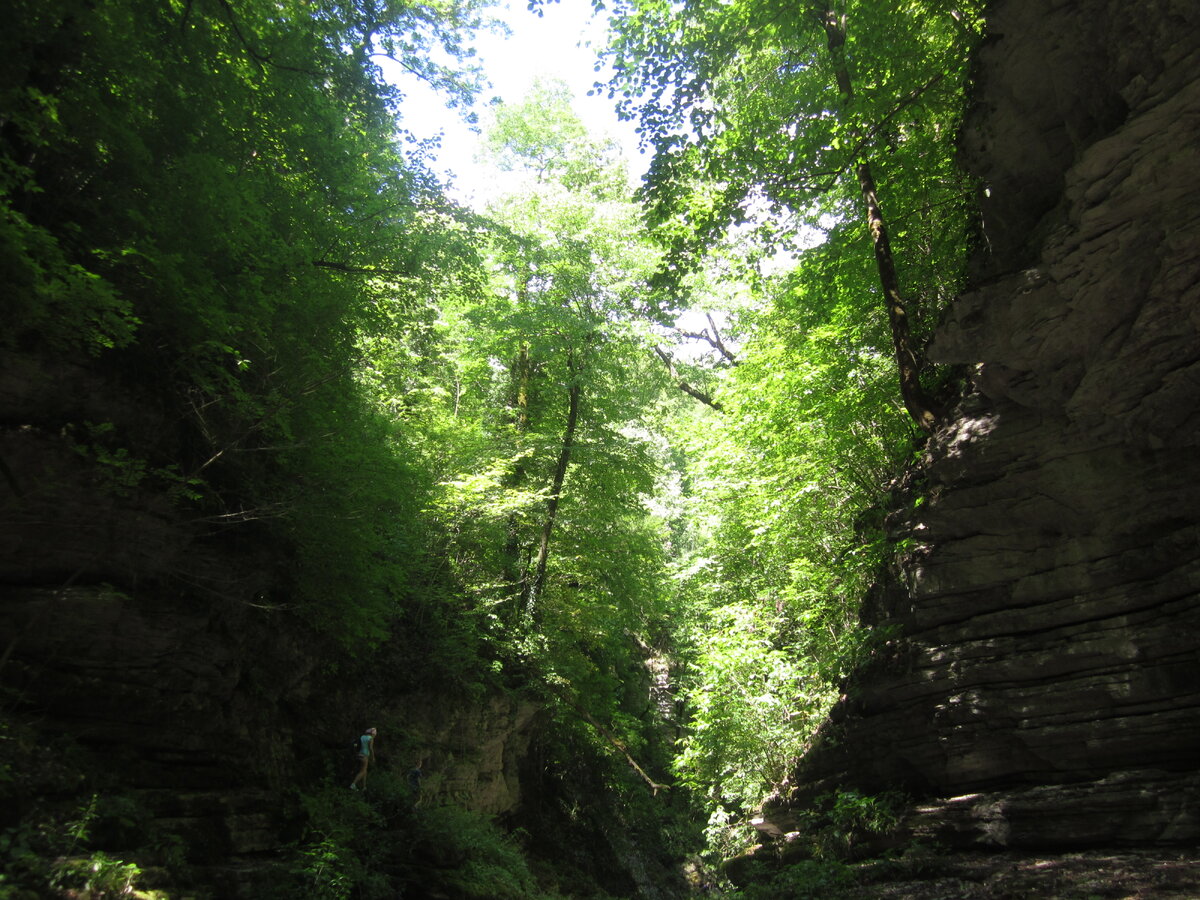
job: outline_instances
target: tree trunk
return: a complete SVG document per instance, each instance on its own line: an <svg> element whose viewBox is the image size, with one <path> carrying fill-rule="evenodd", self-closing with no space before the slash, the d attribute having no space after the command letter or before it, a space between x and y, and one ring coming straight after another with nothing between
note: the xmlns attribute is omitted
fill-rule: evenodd
<svg viewBox="0 0 1200 900"><path fill-rule="evenodd" d="M508 586L509 597L513 603L511 616L514 620L519 616L522 603L528 589L527 558L524 566L521 559L520 530L518 518L514 512L509 518L503 557L503 580ZM517 450L521 451L530 427L530 412L529 408L532 367L528 343L522 340L514 363L513 380L513 401L514 424L518 445ZM521 487L526 479L525 464L522 456L515 464L512 471L505 481L507 487ZM518 286L517 302L522 308L527 304L529 279L527 273Z"/></svg>
<svg viewBox="0 0 1200 900"><path fill-rule="evenodd" d="M921 385L919 375L923 360L913 344L909 323L890 246L887 227L878 198L878 192L869 162L864 159L857 162L857 172L889 320L900 379L901 395L906 411L925 432L932 431L937 417L935 406ZM844 53L845 35L845 19L827 8L817 7L825 33L839 91L847 107L853 98L853 86Z"/></svg>
<svg viewBox="0 0 1200 900"><path fill-rule="evenodd" d="M531 363L528 344L523 341L519 349L516 367L516 429L519 435L527 433L529 426L529 395L531 375Z"/></svg>
<svg viewBox="0 0 1200 900"><path fill-rule="evenodd" d="M570 460L578 418L581 390L575 375L572 359L568 355L568 367L572 379L568 394L568 415L563 439L555 469L540 540L537 558L532 576L527 583L524 598L524 608L527 615L533 616L544 585L550 539L554 526L562 490Z"/></svg>
<svg viewBox="0 0 1200 900"><path fill-rule="evenodd" d="M889 318L900 379L901 393L906 410L924 431L931 432L937 419L932 403L922 387L919 378L921 363L913 344L906 310L901 296L898 278L892 256L887 229L878 201L876 187L869 163L864 161L857 166L861 191L866 205L868 224L873 242L876 261Z"/></svg>

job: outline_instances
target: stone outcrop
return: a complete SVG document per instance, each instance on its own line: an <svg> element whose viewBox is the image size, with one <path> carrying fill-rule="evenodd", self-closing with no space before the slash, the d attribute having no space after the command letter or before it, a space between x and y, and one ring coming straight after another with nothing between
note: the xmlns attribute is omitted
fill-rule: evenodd
<svg viewBox="0 0 1200 900"><path fill-rule="evenodd" d="M14 827L24 813L46 803L78 804L94 793L119 797L147 821L138 827L176 845L198 880L226 896L255 896L255 880L269 880L298 838L295 790L321 784L328 773L348 784L354 768L349 743L367 723L382 726L378 765L401 779L418 756L424 763L430 795L487 815L510 814L522 804L519 763L537 726L537 706L498 690L471 693L428 683L401 650L382 649L374 674L345 676L348 655L279 607L268 550L188 513L168 497L171 484L139 464L97 459L96 440L77 423L110 423L145 448L172 443L170 421L127 384L108 380L94 367L6 351L0 358L0 678L5 714L30 723L37 736L14 757L16 741L5 730L5 764L18 773L0 796L0 829ZM117 834L104 847L118 853L135 848ZM341 661L342 674L327 671L329 660Z"/></svg>
<svg viewBox="0 0 1200 900"><path fill-rule="evenodd" d="M767 804L764 827L791 830L794 809L835 786L900 787L928 800L912 814L914 830L950 844L999 847L1070 847L1190 842L1200 839L1200 601L1200 182L1200 8L1189 2L999 0L988 8L988 38L978 55L975 104L962 135L963 161L982 183L982 240L972 289L953 304L930 349L932 359L965 367L968 383L959 407L927 445L920 469L897 490L890 534L910 547L865 613L882 637L868 665L855 676L786 790Z"/></svg>
<svg viewBox="0 0 1200 900"><path fill-rule="evenodd" d="M489 815L501 816L513 813L521 804L520 766L533 736L539 706L533 703L498 694L473 702L457 701L432 705L422 702L420 697L390 698L384 713L403 723L410 737L421 742L414 755L426 763L428 784L442 798Z"/></svg>

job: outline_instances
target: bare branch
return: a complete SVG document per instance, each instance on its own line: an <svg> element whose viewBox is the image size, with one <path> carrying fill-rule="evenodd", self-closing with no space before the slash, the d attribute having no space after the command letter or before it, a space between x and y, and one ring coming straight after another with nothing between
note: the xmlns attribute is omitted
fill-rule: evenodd
<svg viewBox="0 0 1200 900"><path fill-rule="evenodd" d="M710 327L703 332L697 333L679 331L681 336L706 342L715 349L731 364L736 366L740 363L733 354L726 346L722 340L715 322L711 313L705 313Z"/></svg>
<svg viewBox="0 0 1200 900"><path fill-rule="evenodd" d="M641 767L630 754L625 744L602 725L583 707L567 696L566 691L551 683L550 688L562 701L574 709L593 728L616 749L621 752L630 766L648 785L652 789L652 794L656 796L659 790L668 790L672 786L654 781Z"/></svg>
<svg viewBox="0 0 1200 900"><path fill-rule="evenodd" d="M675 380L678 388L690 396L717 411L723 411L721 404L706 393L692 386L679 375L670 356L661 348L661 347L655 346L655 352L667 367L668 371Z"/></svg>
<svg viewBox="0 0 1200 900"><path fill-rule="evenodd" d="M739 365L738 361L734 356L727 348L721 339L718 329L711 313L705 313L707 318L716 348L732 365Z"/></svg>

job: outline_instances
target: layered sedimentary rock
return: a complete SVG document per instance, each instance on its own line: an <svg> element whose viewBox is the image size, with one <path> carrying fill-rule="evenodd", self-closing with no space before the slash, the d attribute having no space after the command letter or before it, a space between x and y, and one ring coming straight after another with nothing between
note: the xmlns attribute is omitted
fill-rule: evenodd
<svg viewBox="0 0 1200 900"><path fill-rule="evenodd" d="M1195 841L1200 832L1200 414L1200 9L1187 2L1001 0L988 10L988 40L979 52L974 104L962 136L964 162L982 183L982 238L972 290L956 300L930 349L935 361L963 365L968 381L961 403L930 442L920 468L897 491L891 534L911 547L865 614L886 639L854 679L786 791L767 804L766 825L789 831L793 809L835 786L902 787L920 798L957 797L923 804L911 819L915 831L957 844L1046 847Z"/></svg>
<svg viewBox="0 0 1200 900"><path fill-rule="evenodd" d="M6 711L35 726L40 744L22 749L30 763L9 780L0 811L0 827L8 828L39 803L70 800L78 791L119 796L153 820L154 833L178 838L187 861L213 870L201 879L221 886L221 896L252 896L255 860L272 858L296 839L295 788L313 789L328 773L348 784L356 767L349 743L368 724L381 726L378 767L401 778L418 757L423 761L431 794L485 814L510 813L521 804L518 767L537 725L535 705L500 692L465 695L449 686L418 689L423 681L400 651L378 653L379 671L340 678L327 664L345 653L289 615L273 591L270 549L180 510L159 478L136 463L97 459L94 442L79 423L110 421L145 447L172 441L170 418L155 412L152 396L142 396L87 366L10 351L0 354L0 684Z"/></svg>

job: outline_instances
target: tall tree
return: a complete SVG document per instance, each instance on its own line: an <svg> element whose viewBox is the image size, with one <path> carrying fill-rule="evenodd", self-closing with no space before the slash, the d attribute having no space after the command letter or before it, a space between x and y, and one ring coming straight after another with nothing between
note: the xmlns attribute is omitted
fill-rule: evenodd
<svg viewBox="0 0 1200 900"><path fill-rule="evenodd" d="M522 556L519 598L522 613L536 620L569 471L580 434L593 441L605 424L605 372L625 365L631 346L631 306L648 256L640 241L623 166L617 162L612 144L590 137L571 108L563 85L540 84L524 103L498 109L490 137L497 160L512 173L519 190L496 200L491 213L509 237L497 242L496 262L509 287L507 321L498 321L497 336L508 335L513 343L509 393L520 459L514 464L509 485L529 489L536 472L544 473L544 505L526 552L509 543L509 565ZM520 454L539 444L557 448L540 462ZM626 408L623 415L636 416L638 411Z"/></svg>
<svg viewBox="0 0 1200 900"><path fill-rule="evenodd" d="M709 798L714 843L746 819L757 802L787 771L853 665L863 636L858 626L858 606L888 547L870 512L907 453L913 427L929 429L937 409L922 382L921 344L940 305L953 293L964 266L970 190L953 166L953 141L975 24L971 10L938 0L791 4L770 0L622 0L614 6L611 91L655 153L642 192L651 225L666 251L657 280L665 320L696 291L714 293L713 252L751 260L731 278L744 299L736 306L737 365L714 371L720 415L692 410L674 426L688 457L680 481L677 575L683 613L679 618L690 665L681 686L693 721L676 760L677 775Z"/></svg>
<svg viewBox="0 0 1200 900"><path fill-rule="evenodd" d="M662 637L663 523L647 505L657 486L662 454L645 421L665 384L648 350L636 312L657 257L645 240L627 176L612 144L587 135L562 85L542 84L525 101L497 108L489 136L510 190L490 202L492 290L484 300L443 317L461 366L474 374L463 395L485 398L469 409L479 425L472 454L458 453L458 470L445 477L435 509L453 537L447 552L473 605L467 612L483 624L503 661L519 660L525 672L535 674L568 730L584 726L581 739L616 748L628 764L643 741L638 707L622 680L640 669L643 643ZM660 783L635 764L633 770L657 787Z"/></svg>
<svg viewBox="0 0 1200 900"><path fill-rule="evenodd" d="M638 119L644 139L657 150L644 189L652 221L671 252L659 283L668 290L730 226L780 232L767 238L778 247L808 228L851 217L858 203L874 250L883 302L875 306L888 316L904 405L920 428L932 427L935 405L921 384L920 329L913 329L911 305L903 300L894 250L933 259L944 253L947 261L914 261L908 268L916 277L934 276L943 286L927 292L944 294L960 275L962 252L943 240L935 251L907 238L918 233L940 232L950 221L961 238L969 196L952 165L950 139L958 115L975 12L942 1L881 3L847 2L842 9L810 3L799 12L774 0L691 0L681 5L625 0L614 7L611 57L616 73L610 86L625 116ZM893 218L905 225L888 231L879 199L881 182L891 191ZM879 290L865 284L858 289L866 296Z"/></svg>
<svg viewBox="0 0 1200 900"><path fill-rule="evenodd" d="M294 559L287 594L330 629L379 635L397 591L398 568L359 564L416 539L410 524L421 478L379 435L384 426L356 375L367 344L386 330L418 328L429 316L428 298L471 282L475 263L462 217L445 201L414 147L396 142L400 92L381 81L377 60L386 53L465 102L479 81L465 63L469 33L481 23L480 0L450 0L433 8L352 0L116 0L104 3L53 0L13 4L0 37L0 290L11 303L3 345L41 354L91 357L106 373L152 389L173 430L131 447L136 422L108 423L101 451L138 456L143 467L186 484L198 528L267 528ZM86 423L47 422L55 430L88 430ZM366 515L375 506L399 515Z"/></svg>
<svg viewBox="0 0 1200 900"><path fill-rule="evenodd" d="M909 320L892 252L888 230L883 214L871 163L864 155L855 166L887 312L900 379L901 396L909 414L924 431L931 431L937 419L934 404L920 383L920 372L923 365L920 352L914 346ZM854 98L853 83L845 51L846 37L846 15L837 13L822 2L814 6L813 13L823 23L838 90L845 106L849 106ZM860 135L851 134L858 146L864 143Z"/></svg>

